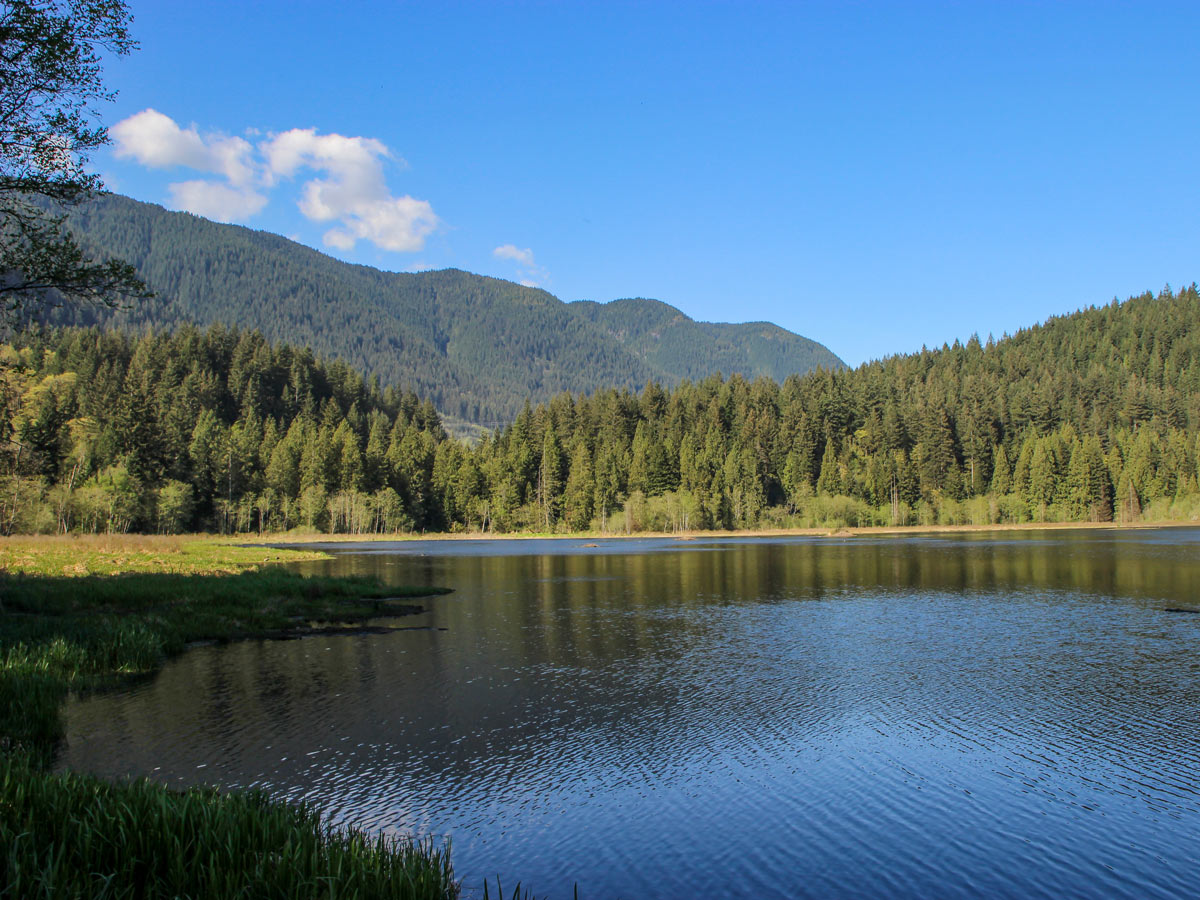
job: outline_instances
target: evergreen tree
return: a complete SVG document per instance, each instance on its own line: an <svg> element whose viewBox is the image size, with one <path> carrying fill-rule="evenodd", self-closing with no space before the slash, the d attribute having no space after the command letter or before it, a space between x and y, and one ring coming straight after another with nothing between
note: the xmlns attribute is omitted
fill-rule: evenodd
<svg viewBox="0 0 1200 900"><path fill-rule="evenodd" d="M562 503L561 495L564 465L563 452L552 424L545 428L543 439L539 471L538 492L538 501L541 508L545 528L548 532L557 522L561 513Z"/></svg>
<svg viewBox="0 0 1200 900"><path fill-rule="evenodd" d="M568 529L578 531L586 529L591 522L595 489L595 478L590 454L584 441L577 440L572 451L569 470L563 498L563 517Z"/></svg>
<svg viewBox="0 0 1200 900"><path fill-rule="evenodd" d="M821 462L820 474L817 480L817 489L820 494L835 495L842 493L842 483L840 473L840 466L832 440L827 440Z"/></svg>

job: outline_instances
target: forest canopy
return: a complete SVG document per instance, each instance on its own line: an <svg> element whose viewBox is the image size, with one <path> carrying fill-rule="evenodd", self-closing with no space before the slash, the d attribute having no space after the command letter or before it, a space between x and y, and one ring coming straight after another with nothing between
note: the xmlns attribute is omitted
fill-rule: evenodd
<svg viewBox="0 0 1200 900"><path fill-rule="evenodd" d="M1195 285L1061 316L998 341L979 339L873 362L852 370L821 370L783 380L710 377L676 386L561 395L523 411L472 447L448 436L432 403L301 348L269 343L259 332L193 327L138 337L95 329L25 330L0 348L2 479L0 483L0 527L5 533L35 531L325 530L350 533L447 530L622 531L841 525L1131 520L1200 514L1197 468L1200 463L1200 298Z"/></svg>

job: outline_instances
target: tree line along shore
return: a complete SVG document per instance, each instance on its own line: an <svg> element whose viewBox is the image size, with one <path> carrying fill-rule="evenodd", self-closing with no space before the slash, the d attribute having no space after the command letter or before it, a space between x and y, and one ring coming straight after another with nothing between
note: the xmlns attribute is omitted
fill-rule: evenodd
<svg viewBox="0 0 1200 900"><path fill-rule="evenodd" d="M1062 522L1189 520L1200 514L1200 336L1200 297L1193 286L1081 311L1008 336L901 355L848 370L821 370L782 381L713 376L668 390L651 383L639 392L605 389L526 407L512 423L471 445L448 436L432 403L300 348L270 344L257 332L215 327L135 336L93 329L22 330L0 347L0 532L279 532L298 528L327 533L468 532L628 532Z"/></svg>

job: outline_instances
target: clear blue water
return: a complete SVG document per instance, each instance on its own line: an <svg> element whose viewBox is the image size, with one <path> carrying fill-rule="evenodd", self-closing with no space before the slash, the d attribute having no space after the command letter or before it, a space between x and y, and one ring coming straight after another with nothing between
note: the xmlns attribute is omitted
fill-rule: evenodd
<svg viewBox="0 0 1200 900"><path fill-rule="evenodd" d="M373 573L390 582L446 585L456 593L426 600L427 613L394 621L404 632L200 648L172 661L156 679L131 690L71 702L62 765L112 776L147 774L166 783L264 787L279 796L313 801L339 821L391 833L448 836L467 897L498 874L509 891L518 880L542 898L581 898L808 897L1194 897L1200 880L1200 617L1167 608L1200 609L1200 529L1161 530L835 539L735 540L526 541L333 545L335 561L301 566L307 571Z"/></svg>

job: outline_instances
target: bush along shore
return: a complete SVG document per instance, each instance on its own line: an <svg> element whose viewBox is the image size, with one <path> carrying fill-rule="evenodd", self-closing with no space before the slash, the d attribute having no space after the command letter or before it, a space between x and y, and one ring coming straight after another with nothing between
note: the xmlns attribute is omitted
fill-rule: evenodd
<svg viewBox="0 0 1200 900"><path fill-rule="evenodd" d="M62 730L58 709L68 692L112 687L156 670L165 659L197 642L304 635L316 631L361 628L368 619L423 611L408 599L446 592L435 588L396 589L367 578L306 577L262 564L278 560L320 556L175 538L94 538L0 540L0 847L0 898L56 897L219 897L452 898L458 894L446 848L330 827L313 808L276 802L260 793L227 793L205 787L176 792L143 779L115 784L77 773L53 774L48 770Z"/></svg>

